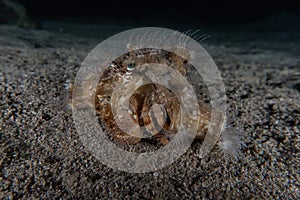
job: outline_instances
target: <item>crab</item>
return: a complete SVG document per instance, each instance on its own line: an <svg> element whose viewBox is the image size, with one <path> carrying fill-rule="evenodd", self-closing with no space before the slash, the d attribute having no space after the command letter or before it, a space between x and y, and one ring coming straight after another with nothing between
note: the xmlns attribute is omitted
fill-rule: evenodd
<svg viewBox="0 0 300 200"><path fill-rule="evenodd" d="M138 143L144 138L152 138L159 141L163 145L168 145L177 133L181 113L180 108L180 102L174 93L169 89L162 85L154 83L148 80L141 86L137 88L132 87L131 95L129 99L129 109L120 111L122 115L130 115L130 123L124 119L121 123L125 130L120 127L116 117L115 112L112 106L121 101L122 97L115 94L114 92L118 85L130 82L132 75L141 79L145 78L138 74L135 69L140 67L148 63L163 64L171 67L184 77L188 76L189 66L188 59L182 57L175 53L169 51L154 49L146 49L132 50L116 59L111 64L103 73L95 90L90 90L88 81L83 87L86 88L86 93L82 95L90 102L91 107L94 107L96 113L107 134L111 136L118 143L134 145ZM226 153L236 156L241 143L240 138L229 130L226 126L226 117L224 113L210 107L211 106L198 99L198 105L199 111L197 115L197 132L195 138L203 140L206 136L208 142L213 145L219 141L219 147L223 148ZM214 116L214 121L217 125L218 131L223 133L216 138L207 134L211 120L211 116ZM170 83L175 87L180 87L180 81ZM232 144L229 149L227 144ZM95 92L95 96L90 94ZM132 121L136 126L132 126Z"/></svg>
<svg viewBox="0 0 300 200"><path fill-rule="evenodd" d="M177 132L180 118L180 103L176 96L172 91L162 85L151 83L146 84L136 89L132 94L129 101L129 113L133 122L144 129L135 129L133 133L128 134L120 128L115 120L111 106L114 100L112 98L114 88L116 84L122 84L122 81L130 76L134 72L134 68L147 63L163 63L178 71L182 76L186 76L188 71L187 65L188 61L174 53L160 50L158 50L154 53L153 49L145 49L138 52L134 51L124 55L114 61L107 70L105 70L96 89L95 108L100 120L108 132L117 142L129 144L134 144L139 142L144 135L158 139L163 145L167 145ZM211 109L209 105L199 101L198 106L200 111L199 118L198 130L196 135L196 139L203 139L206 135L210 121L211 112L214 112L219 118L219 123L222 124L226 117L221 112ZM173 83L175 88L177 83Z"/></svg>

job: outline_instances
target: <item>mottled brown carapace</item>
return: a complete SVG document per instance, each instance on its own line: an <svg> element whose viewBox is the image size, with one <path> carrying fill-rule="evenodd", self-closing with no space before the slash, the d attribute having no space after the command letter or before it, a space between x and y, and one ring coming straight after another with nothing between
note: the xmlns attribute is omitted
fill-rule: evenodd
<svg viewBox="0 0 300 200"><path fill-rule="evenodd" d="M148 63L166 65L177 71L184 77L188 76L189 64L188 60L173 52L148 48L148 49L133 50L125 54L113 61L111 65L104 71L98 84L96 89L95 102L95 109L101 123L104 127L106 132L118 142L128 144L133 144L137 143L146 136L160 141L164 145L168 144L177 132L181 113L180 108L180 102L176 95L168 88L162 85L154 83L149 83L137 88L133 91L129 101L129 109L123 112L128 112L133 122L140 127L145 127L142 129L136 128L131 130L130 134L126 132L118 126L113 114L112 105L114 100L112 97L114 89L117 85L121 84L125 81L130 81L130 77L133 73L137 73L135 69ZM199 114L197 115L198 119L198 129L196 135L196 139L203 139L206 135L210 121L211 113L214 112L214 116L219 118L215 120L222 126L225 120L224 113L211 109L209 105L198 99ZM180 82L175 81L171 83L172 87L179 87Z"/></svg>

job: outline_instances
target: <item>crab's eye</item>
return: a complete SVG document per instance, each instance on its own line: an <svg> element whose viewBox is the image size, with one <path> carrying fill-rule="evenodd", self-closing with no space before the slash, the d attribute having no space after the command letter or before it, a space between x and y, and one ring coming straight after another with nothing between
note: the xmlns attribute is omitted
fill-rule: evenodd
<svg viewBox="0 0 300 200"><path fill-rule="evenodd" d="M127 70L131 71L132 70L135 68L135 64L133 63L131 63L127 65Z"/></svg>

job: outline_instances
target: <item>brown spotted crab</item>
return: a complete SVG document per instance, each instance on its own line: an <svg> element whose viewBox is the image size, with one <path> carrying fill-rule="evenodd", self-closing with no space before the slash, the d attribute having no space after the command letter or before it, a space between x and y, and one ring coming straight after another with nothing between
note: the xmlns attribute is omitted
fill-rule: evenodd
<svg viewBox="0 0 300 200"><path fill-rule="evenodd" d="M148 63L157 64L164 64L179 72L183 77L188 77L189 65L188 60L180 56L175 53L163 50L149 48L147 49L132 50L116 59L111 64L103 73L95 91L95 95L91 96L88 81L86 85L87 91L84 95L87 96L90 103L94 107L100 122L104 127L106 133L119 143L132 145L140 142L142 138L149 137L159 141L162 145L167 145L178 131L178 125L180 118L180 103L178 99L171 90L161 85L152 83L148 79L147 83L136 89L132 93L129 100L129 109L124 111L128 113L132 121L141 128L128 128L127 131L119 127L117 123L112 105L121 100L118 94L113 94L117 85L128 83L133 73L138 76L136 69ZM239 149L242 144L240 134L238 134L230 128L226 127L226 116L224 113L212 108L206 103L198 99L198 105L199 111L197 117L198 127L195 139L199 139L203 140L207 135L209 125L211 121L212 112L214 117L214 122L217 122L220 129L221 135L217 137L206 138L209 143L214 146L217 142L219 148L223 151L225 155L230 155L234 157L238 157L240 153ZM177 82L173 82L174 87L181 84ZM95 97L94 99L89 97Z"/></svg>

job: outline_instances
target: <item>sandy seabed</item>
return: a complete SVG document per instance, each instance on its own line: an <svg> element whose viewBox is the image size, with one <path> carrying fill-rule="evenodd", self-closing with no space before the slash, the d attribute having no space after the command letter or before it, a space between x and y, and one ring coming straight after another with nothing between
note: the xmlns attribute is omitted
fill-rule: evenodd
<svg viewBox="0 0 300 200"><path fill-rule="evenodd" d="M68 103L69 95L66 86L73 82L81 63L89 51L111 33L115 33L119 31L110 27L103 27L98 30L101 37L84 37L84 32L77 36L56 31L61 24L49 23L46 30L28 30L6 25L0 26L0 177L0 198L46 199L51 198L74 199L119 199L123 198L170 199L294 199L299 198L299 162L300 102L300 31L294 31L236 31L226 32L211 30L213 37L202 42L203 45L215 61L222 75L226 89L231 125L247 135L246 146L242 150L246 158L239 161L227 161L221 156L214 152L203 162L198 156L202 142L195 141L187 152L171 165L158 171L144 174L131 174L112 170L95 159L85 148L81 142L72 120L72 112ZM64 28L70 29L71 25ZM101 31L106 33L101 35Z"/></svg>

